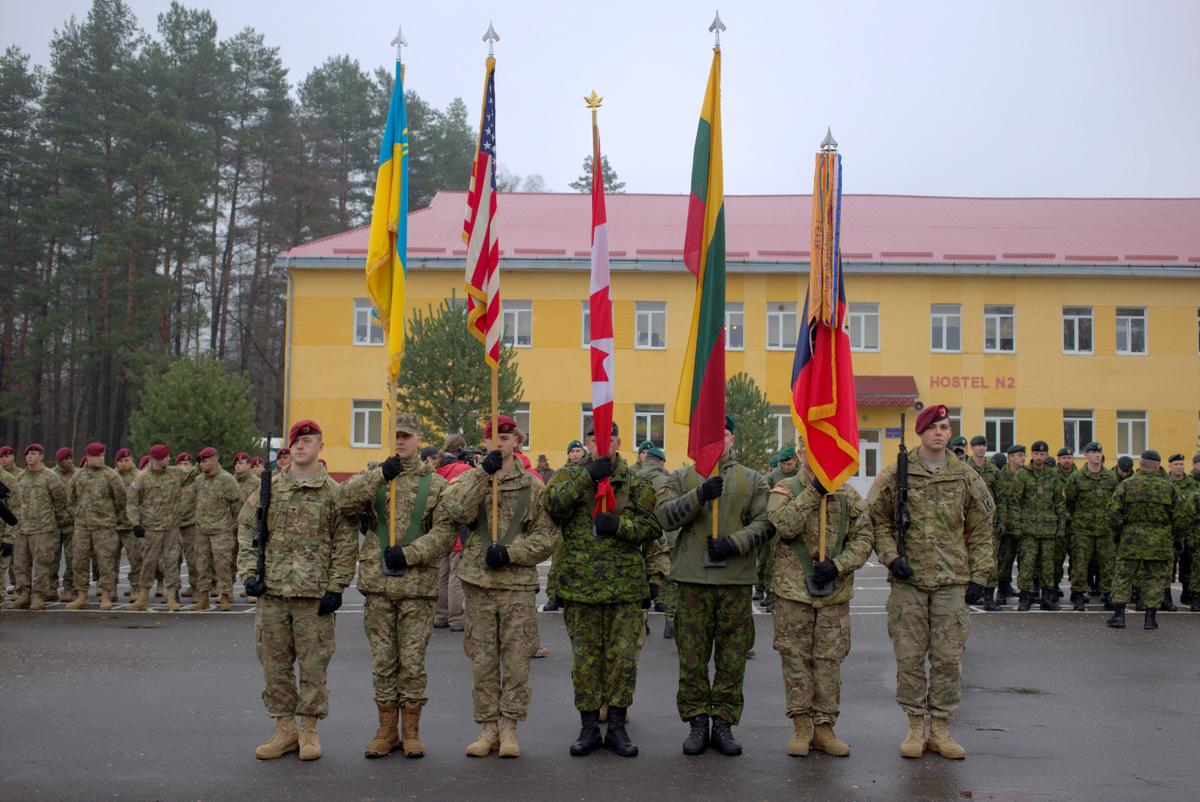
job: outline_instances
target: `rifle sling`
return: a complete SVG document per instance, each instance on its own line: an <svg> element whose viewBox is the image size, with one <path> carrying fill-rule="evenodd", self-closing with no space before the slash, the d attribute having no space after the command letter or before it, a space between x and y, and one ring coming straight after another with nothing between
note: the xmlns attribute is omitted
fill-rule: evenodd
<svg viewBox="0 0 1200 802"><path fill-rule="evenodd" d="M527 485L518 491L516 503L513 509L513 513L505 532L500 536L497 542L501 545L509 546L521 531L524 520L524 516L530 500L532 489L532 485ZM490 538L491 529L490 522L490 492L485 495L476 519L480 524L477 530L482 538Z"/></svg>
<svg viewBox="0 0 1200 802"><path fill-rule="evenodd" d="M836 532L836 536L832 544L827 545L827 559L833 559L840 555L844 547L845 538L848 532L848 503L844 494L839 494L835 496L838 502L838 510ZM811 555L805 542L802 532L787 543L799 559L807 576L812 577L814 573L814 566ZM795 476L791 481L791 487L794 497L798 497L805 487Z"/></svg>
<svg viewBox="0 0 1200 802"><path fill-rule="evenodd" d="M404 537L398 545L409 545L425 533L423 521L433 474L431 472L422 476L418 484L417 495ZM386 485L377 492L375 500L376 526L376 533L380 543L381 550L387 549L390 544L388 521L389 516L388 503L389 487Z"/></svg>

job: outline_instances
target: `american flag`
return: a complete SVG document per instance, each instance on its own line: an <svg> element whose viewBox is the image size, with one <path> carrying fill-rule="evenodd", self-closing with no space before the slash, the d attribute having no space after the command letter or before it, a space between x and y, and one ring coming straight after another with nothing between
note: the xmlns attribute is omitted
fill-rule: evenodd
<svg viewBox="0 0 1200 802"><path fill-rule="evenodd" d="M465 289L467 294L468 328L485 346L485 359L492 367L499 366L501 333L499 256L497 216L496 169L496 127L494 76L495 59L488 57L480 132L467 201L463 230L463 240L468 250L465 271Z"/></svg>

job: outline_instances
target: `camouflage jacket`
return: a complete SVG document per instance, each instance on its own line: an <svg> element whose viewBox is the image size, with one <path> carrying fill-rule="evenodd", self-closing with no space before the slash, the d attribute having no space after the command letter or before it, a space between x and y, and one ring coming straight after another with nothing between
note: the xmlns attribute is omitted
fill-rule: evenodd
<svg viewBox="0 0 1200 802"><path fill-rule="evenodd" d="M1187 519L1187 523L1185 527L1184 544L1190 544L1195 537L1200 537L1200 482L1186 474L1181 480L1172 480L1184 503L1184 507ZM1177 543L1177 548L1181 547Z"/></svg>
<svg viewBox="0 0 1200 802"><path fill-rule="evenodd" d="M272 475L270 508L267 520L269 531L265 560L265 582L268 594L291 598L321 598L326 591L341 593L354 579L358 529L356 523L339 509L339 486L319 465L316 474L304 479L295 479L288 470ZM254 576L258 553L253 544L257 527L258 492L254 490L246 500L238 517L239 531L238 573L242 576Z"/></svg>
<svg viewBox="0 0 1200 802"><path fill-rule="evenodd" d="M193 480L182 487L180 505L180 521L179 526L183 528L195 526L197 521L197 487ZM198 474L200 473L198 465L192 469Z"/></svg>
<svg viewBox="0 0 1200 802"><path fill-rule="evenodd" d="M551 554L558 540L558 530L546 512L544 500L545 486L524 469L519 459L514 458L511 468L498 474L498 538L507 548L510 564L500 569L488 569L483 560L491 541L490 531L491 479L481 466L461 474L450 486L445 500L447 512L455 523L469 526L457 572L461 581L478 587L515 590L537 590L541 587L536 566ZM519 524L511 524L517 507L523 504L524 508Z"/></svg>
<svg viewBox="0 0 1200 802"><path fill-rule="evenodd" d="M357 588L364 594L383 594L392 599L415 598L435 599L438 594L439 559L452 549L459 531L446 512L444 500L449 483L423 460L415 459L405 464L403 472L389 483L384 482L381 468L373 468L348 479L340 487L340 503L344 513L353 517L366 514L371 525L359 545ZM376 505L389 506L389 492L395 492L394 540L396 544L403 544L416 503L421 479L427 475L431 477L421 522L422 534L403 548L407 569L403 576L393 578L382 573L382 545L378 530ZM386 517L382 525L386 531Z"/></svg>
<svg viewBox="0 0 1200 802"><path fill-rule="evenodd" d="M26 470L22 475L19 486L21 507L20 524L21 533L28 536L47 534L56 534L70 525L71 518L68 509L68 490L54 471L43 467L36 471Z"/></svg>
<svg viewBox="0 0 1200 802"><path fill-rule="evenodd" d="M718 536L729 537L737 551L727 559L725 567L704 567L704 561L712 526L712 502L700 503L698 489L704 480L691 466L680 469L656 483L655 515L664 530L680 529L671 557L671 579L680 582L721 585L753 585L756 580L757 549L774 537L774 530L767 517L768 488L764 476L726 457L719 465L720 474L724 479L718 510Z"/></svg>
<svg viewBox="0 0 1200 802"><path fill-rule="evenodd" d="M1115 536L1119 540L1116 558L1130 560L1158 560L1169 561L1173 558L1176 544L1181 543L1190 519L1184 500L1176 487L1160 468L1157 472L1139 470L1116 487L1109 505L1109 521Z"/></svg>
<svg viewBox="0 0 1200 802"><path fill-rule="evenodd" d="M974 582L985 587L993 587L996 574L992 533L994 503L981 477L948 452L946 465L932 473L919 456L919 447L908 452L909 521L906 539L907 561L915 576L905 581L925 590ZM889 565L898 555L896 536L897 470L894 462L880 474L869 493L868 502L875 538L875 548L883 565ZM889 573L888 582L897 581Z"/></svg>
<svg viewBox="0 0 1200 802"><path fill-rule="evenodd" d="M973 458L969 457L965 460L965 464L972 468L980 475L992 496L995 502L997 493L996 484L1000 476L1000 471L990 459L985 459L982 466L977 465Z"/></svg>
<svg viewBox="0 0 1200 802"><path fill-rule="evenodd" d="M260 477L255 477L252 471L248 470L240 476L232 474L238 487L243 500L247 499L251 494L259 489L261 482Z"/></svg>
<svg viewBox="0 0 1200 802"><path fill-rule="evenodd" d="M195 495L195 525L198 533L209 535L236 532L238 524L238 519L244 500L236 481L230 473L219 468L216 473L211 476L200 471L192 485Z"/></svg>
<svg viewBox="0 0 1200 802"><path fill-rule="evenodd" d="M1006 467L998 470L992 487L993 491L993 500L995 505L994 524L993 529L997 536L1006 535L1012 536L1012 527L1009 518L1008 500L1012 494L1019 471L1013 471Z"/></svg>
<svg viewBox="0 0 1200 802"><path fill-rule="evenodd" d="M564 546L559 568L557 597L568 601L588 603L640 602L649 599L647 568L642 549L644 545L658 540L662 533L654 514L654 486L645 476L636 474L618 453L614 459L610 480L616 497L616 506L611 512L619 517L619 527L614 537L599 537L595 534L592 513L595 503L596 484L585 469L578 466L564 467L555 473L546 489L546 508L551 518L560 528Z"/></svg>
<svg viewBox="0 0 1200 802"><path fill-rule="evenodd" d="M1118 483L1113 472L1103 468L1095 472L1086 467L1074 472L1067 481L1064 492L1066 510L1070 518L1070 530L1073 536L1112 537L1112 532L1109 526L1108 513L1109 503Z"/></svg>
<svg viewBox="0 0 1200 802"><path fill-rule="evenodd" d="M68 471L63 471L57 465L49 469L58 476L63 483L64 487L67 488L69 498L69 490L71 482L80 471L74 468ZM73 505L69 503L67 513L68 518L66 526L61 530L65 533L71 532L73 526L74 514Z"/></svg>
<svg viewBox="0 0 1200 802"><path fill-rule="evenodd" d="M4 502L12 513L18 520L18 525L11 526L0 520L0 543L13 545L15 535L23 531L24 515L22 500L22 492L19 477L15 472L7 469L0 469L0 480L9 488L10 494Z"/></svg>
<svg viewBox="0 0 1200 802"><path fill-rule="evenodd" d="M1058 467L1045 461L1040 468L1027 463L1018 471L1006 500L1007 508L1006 522L1011 533L1018 538L1054 539L1065 535L1066 513L1065 502Z"/></svg>
<svg viewBox="0 0 1200 802"><path fill-rule="evenodd" d="M115 470L106 466L98 467L87 466L76 473L68 489L68 505L73 510L74 526L101 529L129 529L131 525L127 516L127 497L124 484Z"/></svg>
<svg viewBox="0 0 1200 802"><path fill-rule="evenodd" d="M129 487L129 526L139 525L148 530L173 530L180 526L183 484L194 482L196 467L186 469L174 466L158 468L149 465L140 471Z"/></svg>
<svg viewBox="0 0 1200 802"><path fill-rule="evenodd" d="M786 474L781 468L777 467L769 472L766 476L767 485L769 489L773 489L785 480L790 479L796 476L800 473L799 467L790 474Z"/></svg>
<svg viewBox="0 0 1200 802"><path fill-rule="evenodd" d="M129 509L129 504L132 499L131 485L138 475L139 471L136 467L132 467L124 472L116 468L119 477L120 477L126 489L127 499L126 510L127 508L127 526L121 529L121 531L128 531L132 525L129 521L130 515Z"/></svg>
<svg viewBox="0 0 1200 802"><path fill-rule="evenodd" d="M813 565L819 560L819 521L821 495L797 476L780 482L772 489L768 503L768 518L781 540L776 546L771 578L771 589L775 596L819 608L846 603L853 597L853 573L864 564L872 552L874 536L867 504L848 483L826 498L826 549L831 549L840 531L844 533L841 552L831 557L838 570L832 595L825 597L811 597L805 584L806 570L802 560L792 547L797 538L801 538ZM847 515L842 516L843 499Z"/></svg>

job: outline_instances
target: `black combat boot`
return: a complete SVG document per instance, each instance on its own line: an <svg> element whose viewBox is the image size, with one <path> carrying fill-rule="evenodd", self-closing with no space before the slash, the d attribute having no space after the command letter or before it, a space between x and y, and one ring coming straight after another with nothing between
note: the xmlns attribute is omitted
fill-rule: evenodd
<svg viewBox="0 0 1200 802"><path fill-rule="evenodd" d="M1031 592L1026 591L1020 591L1019 596L1018 611L1024 612L1031 610L1032 598Z"/></svg>
<svg viewBox="0 0 1200 802"><path fill-rule="evenodd" d="M996 601L997 605L1002 607L1008 604L1010 594L1005 587L1005 583L1000 583L996 591Z"/></svg>
<svg viewBox="0 0 1200 802"><path fill-rule="evenodd" d="M719 716L713 716L712 721L712 730L711 741L714 747L722 754L728 756L736 756L742 754L742 747L733 734L729 723Z"/></svg>
<svg viewBox="0 0 1200 802"><path fill-rule="evenodd" d="M995 591L991 588L986 588L983 603L983 609L986 611L1000 611L1000 607L995 600Z"/></svg>
<svg viewBox="0 0 1200 802"><path fill-rule="evenodd" d="M1193 598L1192 590L1187 586L1183 586L1181 591L1180 600L1180 604L1189 604Z"/></svg>
<svg viewBox="0 0 1200 802"><path fill-rule="evenodd" d="M1105 592L1102 596L1103 609L1110 611L1114 610L1115 608L1111 598L1111 594Z"/></svg>
<svg viewBox="0 0 1200 802"><path fill-rule="evenodd" d="M543 608L543 612L556 612L561 610L561 606L556 597L549 597Z"/></svg>
<svg viewBox="0 0 1200 802"><path fill-rule="evenodd" d="M608 713L607 731L603 743L605 748L623 757L633 757L638 755L638 749L630 740L626 731L626 722L627 708L621 708L610 706Z"/></svg>
<svg viewBox="0 0 1200 802"><path fill-rule="evenodd" d="M1121 603L1113 603L1114 614L1106 622L1106 626L1114 628L1125 628L1126 624L1125 613L1126 605Z"/></svg>
<svg viewBox="0 0 1200 802"><path fill-rule="evenodd" d="M1190 608L1189 608L1191 612L1200 612L1200 593L1193 593L1190 603Z"/></svg>
<svg viewBox="0 0 1200 802"><path fill-rule="evenodd" d="M1179 608L1174 604L1170 588L1168 587L1164 592L1163 598L1159 609L1170 612L1175 612Z"/></svg>
<svg viewBox="0 0 1200 802"><path fill-rule="evenodd" d="M664 639L673 639L673 619L669 615L665 620L663 635Z"/></svg>
<svg viewBox="0 0 1200 802"><path fill-rule="evenodd" d="M1040 609L1044 611L1058 611L1060 608L1057 602L1054 590L1047 588L1042 590L1041 600L1039 604Z"/></svg>
<svg viewBox="0 0 1200 802"><path fill-rule="evenodd" d="M768 590L765 594L761 607L766 612L772 612L775 605L775 596Z"/></svg>
<svg viewBox="0 0 1200 802"><path fill-rule="evenodd" d="M1071 599L1074 603L1073 610L1079 612L1086 612L1086 592L1072 592Z"/></svg>
<svg viewBox="0 0 1200 802"><path fill-rule="evenodd" d="M763 600L764 596L764 592L762 586L755 586L752 596L752 601L758 602Z"/></svg>
<svg viewBox="0 0 1200 802"><path fill-rule="evenodd" d="M692 756L700 755L707 751L709 743L709 717L703 714L694 717L689 720L691 730L689 735L683 743L683 754Z"/></svg>
<svg viewBox="0 0 1200 802"><path fill-rule="evenodd" d="M569 751L572 756L586 756L602 746L603 742L599 728L599 710L595 711L581 711L581 730L577 739L569 746Z"/></svg>
<svg viewBox="0 0 1200 802"><path fill-rule="evenodd" d="M1156 618L1157 608L1147 608L1145 612L1144 625L1144 630L1156 630L1159 628Z"/></svg>

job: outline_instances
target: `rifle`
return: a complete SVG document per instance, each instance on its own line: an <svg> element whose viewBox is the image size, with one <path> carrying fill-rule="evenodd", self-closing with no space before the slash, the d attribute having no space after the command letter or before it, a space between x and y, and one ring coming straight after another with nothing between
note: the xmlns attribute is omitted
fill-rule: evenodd
<svg viewBox="0 0 1200 802"><path fill-rule="evenodd" d="M264 462L264 469L260 479L259 499L256 513L257 523L256 534L251 544L257 551L256 571L254 578L246 583L247 595L257 597L263 595L266 591L265 579L266 563L265 554L270 535L268 521L271 499L272 474L270 456L271 437L269 434L266 443L267 453Z"/></svg>
<svg viewBox="0 0 1200 802"><path fill-rule="evenodd" d="M908 455L905 441L906 419L905 413L901 413L900 418L901 425L900 432L899 452L897 462L897 500L895 516L898 555L902 558L906 558L906 533L911 521L908 511L908 493L909 493L907 472L908 464Z"/></svg>

